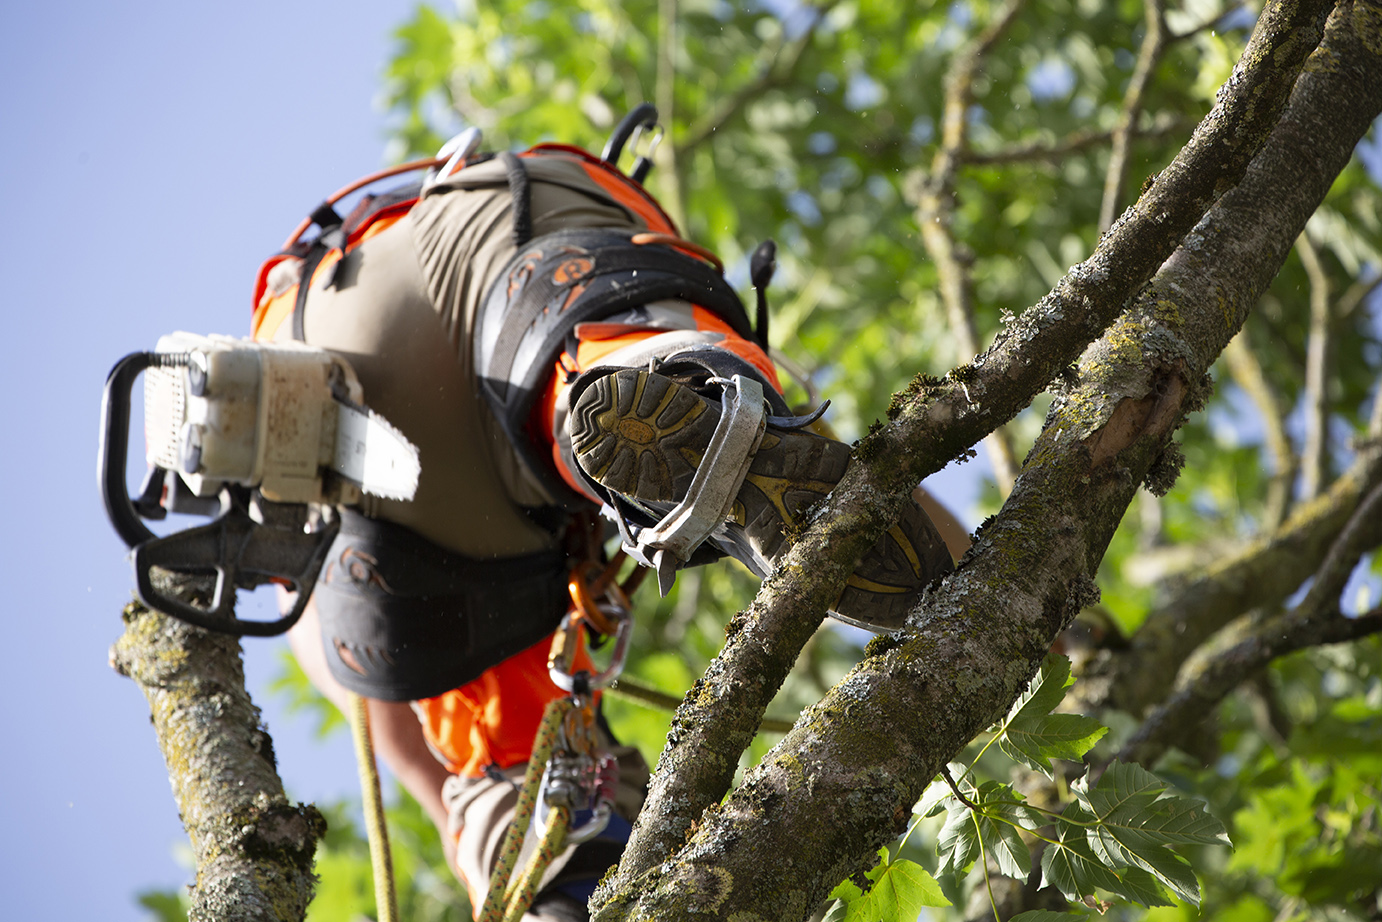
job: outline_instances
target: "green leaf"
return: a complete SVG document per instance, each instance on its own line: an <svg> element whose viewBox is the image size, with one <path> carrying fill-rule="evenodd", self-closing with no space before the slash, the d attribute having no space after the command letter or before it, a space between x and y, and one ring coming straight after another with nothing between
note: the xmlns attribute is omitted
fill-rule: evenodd
<svg viewBox="0 0 1382 922"><path fill-rule="evenodd" d="M854 883L852 879L847 878L834 888L829 895L829 899L850 903L861 898L863 893L859 886Z"/></svg>
<svg viewBox="0 0 1382 922"><path fill-rule="evenodd" d="M978 820L978 834L983 848L994 858L1002 874L1021 880L1029 875L1031 868L1030 850L1019 834L1019 829L1035 830L1046 824L1047 819L1024 803L1025 798L1009 785L987 781L975 794L974 800L981 810Z"/></svg>
<svg viewBox="0 0 1382 922"><path fill-rule="evenodd" d="M919 865L907 859L900 859L887 864L880 864L866 875L874 880L874 885L863 898L851 903L844 922L892 922L896 920L915 920L923 907L940 907L952 905L942 893L939 885L933 877Z"/></svg>
<svg viewBox="0 0 1382 922"><path fill-rule="evenodd" d="M1120 885L1119 877L1093 853L1088 841L1084 824L1095 819L1073 803L1061 817L1055 819L1054 844L1049 845L1042 856L1043 886L1055 886L1068 899L1075 901L1099 888L1112 891Z"/></svg>
<svg viewBox="0 0 1382 922"><path fill-rule="evenodd" d="M1024 912L1012 917L1008 922L1074 922L1088 918L1088 913L1080 912L1059 912L1047 910L1034 910Z"/></svg>
<svg viewBox="0 0 1382 922"><path fill-rule="evenodd" d="M1033 679L1027 691L1015 703L1001 727L1000 747L1012 758L1053 777L1050 757L1079 761L1107 731L1096 719L1079 715L1049 713L1063 701L1065 689L1072 683L1069 660L1061 654L1048 654L1039 672Z"/></svg>
<svg viewBox="0 0 1382 922"><path fill-rule="evenodd" d="M1199 886L1193 872L1185 861L1170 850L1170 846L1181 844L1228 844L1223 825L1206 810L1203 804L1170 792L1166 783L1137 765L1114 762L1091 791L1084 778L1071 787L1081 802L1100 822L1089 830L1088 838L1094 855L1108 867L1139 867L1149 872L1181 898L1198 906Z"/></svg>
<svg viewBox="0 0 1382 922"><path fill-rule="evenodd" d="M947 803L947 816L938 839L937 851L941 858L940 871L944 872L950 869L962 872L968 869L979 856L981 851L976 826L969 808L957 798Z"/></svg>
<svg viewBox="0 0 1382 922"><path fill-rule="evenodd" d="M186 922L190 901L185 888L178 890L150 890L139 893L137 897L138 904L151 912L153 922Z"/></svg>
<svg viewBox="0 0 1382 922"><path fill-rule="evenodd" d="M879 863L863 875L871 884L866 893L850 879L846 879L831 892L830 898L835 901L825 918L837 922L887 922L916 919L923 907L938 907L951 905L935 879L919 865L907 859L889 860L889 850L885 847L879 850Z"/></svg>
<svg viewBox="0 0 1382 922"><path fill-rule="evenodd" d="M1020 880L1025 879L1031 870L1031 853L1014 826L985 816L980 819L980 829L984 848L995 860L1002 874Z"/></svg>
<svg viewBox="0 0 1382 922"><path fill-rule="evenodd" d="M1169 906L1174 904L1166 895L1155 876L1139 868L1129 867L1118 873L1119 885L1104 888L1127 899L1145 906Z"/></svg>

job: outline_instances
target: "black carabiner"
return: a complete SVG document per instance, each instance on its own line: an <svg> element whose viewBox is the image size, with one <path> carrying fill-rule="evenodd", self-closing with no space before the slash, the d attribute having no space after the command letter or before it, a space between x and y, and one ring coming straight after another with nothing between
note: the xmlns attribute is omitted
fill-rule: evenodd
<svg viewBox="0 0 1382 922"><path fill-rule="evenodd" d="M616 166L626 144L635 131L640 128L650 130L657 125L658 111L652 103L644 102L625 115L616 126L605 146L601 156L601 160Z"/></svg>

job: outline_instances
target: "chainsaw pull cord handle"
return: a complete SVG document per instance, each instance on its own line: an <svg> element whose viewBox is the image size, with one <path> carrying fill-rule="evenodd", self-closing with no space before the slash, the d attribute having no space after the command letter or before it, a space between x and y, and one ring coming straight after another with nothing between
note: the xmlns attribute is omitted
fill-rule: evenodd
<svg viewBox="0 0 1382 922"><path fill-rule="evenodd" d="M112 368L104 387L101 415L102 438L98 450L98 481L107 515L118 535L131 549L156 536L144 523L129 496L126 475L132 387L139 374L152 367L179 367L188 365L188 355L177 353L136 352L125 356Z"/></svg>

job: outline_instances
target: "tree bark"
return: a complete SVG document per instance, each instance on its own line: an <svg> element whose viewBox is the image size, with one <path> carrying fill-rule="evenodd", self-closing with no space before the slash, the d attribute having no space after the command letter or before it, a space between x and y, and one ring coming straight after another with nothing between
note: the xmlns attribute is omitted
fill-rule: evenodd
<svg viewBox="0 0 1382 922"><path fill-rule="evenodd" d="M1077 610L1098 595L1091 578L1130 500L1141 483L1165 491L1179 467L1170 435L1205 396L1205 372L1241 324L1380 107L1378 6L1358 2L1341 6L1284 115L1266 85L1285 95L1315 41L1309 34L1329 5L1269 4L1239 67L1191 145L1105 238L1099 251L966 372L900 400L896 422L860 444L859 460L747 614L732 621L725 650L679 710L643 817L618 872L596 893L597 919L799 918L903 828L913 802L945 762L1005 711ZM982 529L959 570L927 594L904 632L874 640L862 662L817 705L721 805L720 798L744 737L762 712L759 701L787 647L809 632L894 495L894 489L947 458L951 439L1003 419L1014 392L1061 365L1037 366L1087 342L1084 332L1112 315L1182 238L1184 242L1128 311L1084 355L1075 385L1058 400L1004 509ZM1194 226L1208 205L1241 177L1224 163L1246 164L1259 150L1245 126L1268 111L1273 134L1242 182Z"/></svg>
<svg viewBox="0 0 1382 922"><path fill-rule="evenodd" d="M189 922L301 922L316 887L312 870L316 844L327 825L315 806L289 803L276 770L272 742L245 688L239 639L195 628L133 601L124 611L125 632L111 650L111 665L139 685L150 705L153 725L166 762L181 820L191 839L197 870Z"/></svg>

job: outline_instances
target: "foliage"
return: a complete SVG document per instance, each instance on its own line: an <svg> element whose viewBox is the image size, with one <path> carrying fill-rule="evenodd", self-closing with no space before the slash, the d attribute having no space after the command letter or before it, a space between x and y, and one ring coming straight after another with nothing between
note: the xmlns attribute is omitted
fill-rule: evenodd
<svg viewBox="0 0 1382 922"><path fill-rule="evenodd" d="M1050 713L1061 702L1070 675L1069 660L1054 653L968 766L954 764L928 790L913 812L917 818L902 844L923 820L945 814L937 839L939 886L925 869L908 859L885 860L869 876L905 880L918 905L943 906L951 901L921 903L922 895L959 894L959 879L979 862L986 878L995 873L1024 881L1032 868L1031 841L1045 845L1040 858L1043 885L1055 886L1067 899L1108 910L1110 898L1147 906L1170 905L1165 890L1198 905L1200 889L1188 864L1170 849L1177 846L1227 844L1223 825L1200 804L1169 789L1168 785L1137 765L1114 762L1094 784L1087 774L1070 785L1071 796L1060 812L1034 805L1010 784L971 778L981 758L995 744L1015 759L1052 776L1051 759L1080 760L1104 733L1091 718ZM879 913L878 883L866 894L848 880L831 895L846 909L841 918L915 919L915 911L898 914Z"/></svg>
<svg viewBox="0 0 1382 922"><path fill-rule="evenodd" d="M385 91L396 116L396 155L430 155L461 120L480 126L495 150L555 139L599 150L616 117L646 99L658 102L667 131L650 184L691 237L725 256L731 281L747 290L747 253L768 236L780 242L779 270L773 289L773 343L805 369L808 386L832 399L831 423L848 438L860 435L916 373L940 374L969 358L941 290L938 262L924 257L917 207L942 148L948 74L1004 5L983 0L915 4L852 0L734 4L719 0L496 0L445 11L423 5L401 28ZM1117 761L1096 779L1072 783L1069 760L1110 761L1144 714L1061 712L1071 672L1056 658L956 774L967 804L939 782L921 803L909 837L932 840L939 856L906 839L840 888L834 918L913 918L917 906L949 919L930 876L958 908L993 873L1023 878L1035 860L1044 880L1071 901L1120 902L1119 918L1367 918L1376 911L1382 863L1378 777L1382 777L1382 648L1375 639L1294 653L1253 676L1181 738L1153 775ZM1382 269L1382 195L1360 157L1344 170L1238 340L1244 348L1215 366L1216 394L1179 432L1185 469L1167 496L1139 495L1103 560L1098 579L1101 597L1066 643L1076 673L1116 653L1175 592L1299 510L1354 460L1382 371L1382 324L1370 287ZM962 109L965 130L940 216L972 292L969 318L983 347L1006 320L1037 300L1096 243L1114 130L1124 116L1146 27L1140 1L1053 0L1024 5L977 68ZM1240 55L1256 9L1221 0L1179 0L1164 9L1168 35L1135 113L1127 163L1111 184L1121 205L1176 154ZM726 620L750 598L755 580L728 564L684 573L667 599L643 589L630 675L674 695L685 692L722 645ZM770 713L787 717L816 699L858 655L857 634L827 629L814 638ZM354 838L331 832L322 857L323 896L345 918L368 907ZM617 733L654 756L665 738L668 716L611 697L606 710ZM1371 553L1360 577L1340 604L1351 613L1375 607L1382 554ZM1007 427L1020 459L1042 425L1044 400ZM996 511L1004 489L990 482L969 514ZM1024 790L1054 786L1062 802L1038 805ZM1078 916L1042 911L1016 917L1034 922ZM440 887L416 867L417 894ZM1275 613L1240 611L1240 628ZM1330 309L1312 326L1312 293ZM773 738L761 737L746 758L760 759ZM1323 451L1309 454L1310 432L1323 432ZM1375 138L1360 149L1378 164ZM1290 609L1292 586L1273 608Z"/></svg>

